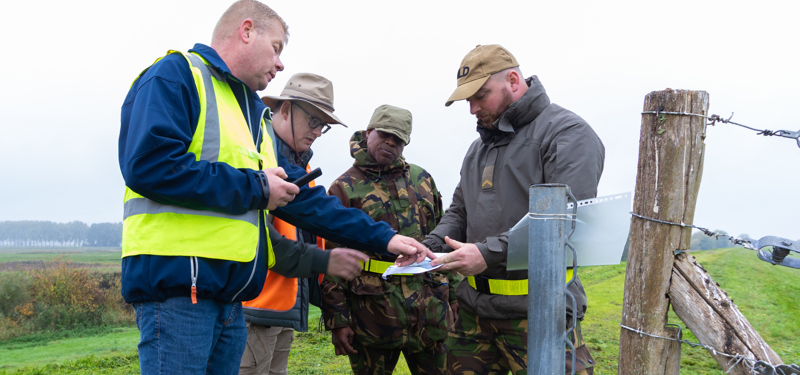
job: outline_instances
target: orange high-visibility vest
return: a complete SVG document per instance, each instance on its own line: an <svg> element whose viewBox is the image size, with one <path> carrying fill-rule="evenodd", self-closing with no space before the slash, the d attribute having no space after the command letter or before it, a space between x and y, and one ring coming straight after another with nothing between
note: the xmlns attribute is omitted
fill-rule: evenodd
<svg viewBox="0 0 800 375"><path fill-rule="evenodd" d="M258 297L249 301L243 302L243 306L251 308L275 311L287 311L293 308L296 302L297 296L298 281L297 278L287 278L275 272L268 272L264 287ZM276 217L273 222L274 228L287 238L292 240L297 241L297 228ZM324 250L324 240L317 236L317 246ZM309 187L315 187L315 181L309 182ZM307 165L306 171L310 172L310 167Z"/></svg>

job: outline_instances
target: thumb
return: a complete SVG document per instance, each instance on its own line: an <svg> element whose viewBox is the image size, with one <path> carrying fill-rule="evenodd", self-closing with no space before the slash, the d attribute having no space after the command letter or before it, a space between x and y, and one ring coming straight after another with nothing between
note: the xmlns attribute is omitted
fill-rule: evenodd
<svg viewBox="0 0 800 375"><path fill-rule="evenodd" d="M289 176L285 173L285 170L281 167L276 167L268 169L271 173L278 177L283 178L281 179L285 179Z"/></svg>
<svg viewBox="0 0 800 375"><path fill-rule="evenodd" d="M464 243L449 238L449 236L445 236L445 241L447 244L448 245L455 250L459 249L465 245Z"/></svg>

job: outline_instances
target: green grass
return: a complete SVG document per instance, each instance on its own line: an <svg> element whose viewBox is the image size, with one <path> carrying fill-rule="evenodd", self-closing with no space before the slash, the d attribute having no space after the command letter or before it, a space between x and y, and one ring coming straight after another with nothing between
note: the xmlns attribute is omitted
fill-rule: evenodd
<svg viewBox="0 0 800 375"><path fill-rule="evenodd" d="M38 267L43 267L49 262L59 257L72 261L73 263L90 266L97 267L119 268L121 263L121 252L120 248L85 247L83 248L4 248L0 247L0 265L5 262L9 269L15 265L24 266L25 268Z"/></svg>
<svg viewBox="0 0 800 375"><path fill-rule="evenodd" d="M759 260L754 252L740 248L729 248L692 253L711 276L734 301L742 313L785 363L800 363L800 293L800 270L771 265ZM595 374L617 374L617 366L625 268L624 264L616 266L586 267L580 269L580 275L589 300L589 309L582 326L585 340L598 364L595 369ZM725 374L706 350L683 345L681 355L681 374ZM668 322L683 326L684 339L699 342L671 310Z"/></svg>
<svg viewBox="0 0 800 375"><path fill-rule="evenodd" d="M734 301L755 328L786 363L800 363L800 270L770 265L757 259L754 252L737 248L692 253ZM138 332L134 327L96 334L86 331L87 337L71 338L56 336L43 336L31 339L21 338L0 344L0 374L135 374L139 372L136 351ZM625 264L616 266L586 267L580 269L580 275L589 299L589 310L582 325L585 339L597 362L595 374L616 374L625 270ZM351 374L348 359L334 355L329 332L316 332L319 310L311 306L309 320L312 332L296 334L289 364L289 372L293 374ZM681 374L725 374L705 350L684 345L682 349L682 363ZM402 358L394 374L409 374L407 366ZM696 342L696 338L681 324L684 328L684 338ZM682 323L671 311L669 318L671 323Z"/></svg>
<svg viewBox="0 0 800 375"><path fill-rule="evenodd" d="M86 366L93 363L104 366L110 366L115 363L132 362L124 358L133 358L138 374L138 358L136 354L136 346L139 340L139 331L134 327L37 334L4 341L0 345L0 374L7 373L33 374L40 369L45 373L51 373L80 374L87 373Z"/></svg>

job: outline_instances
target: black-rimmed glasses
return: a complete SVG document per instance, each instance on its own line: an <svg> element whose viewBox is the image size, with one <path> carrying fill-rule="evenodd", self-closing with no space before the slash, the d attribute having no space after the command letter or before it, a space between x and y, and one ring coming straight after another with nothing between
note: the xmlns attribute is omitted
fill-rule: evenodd
<svg viewBox="0 0 800 375"><path fill-rule="evenodd" d="M313 130L317 128L322 127L321 133L324 134L332 127L318 118L313 116L301 106L292 102L292 105L297 107L301 109L309 118L308 126Z"/></svg>

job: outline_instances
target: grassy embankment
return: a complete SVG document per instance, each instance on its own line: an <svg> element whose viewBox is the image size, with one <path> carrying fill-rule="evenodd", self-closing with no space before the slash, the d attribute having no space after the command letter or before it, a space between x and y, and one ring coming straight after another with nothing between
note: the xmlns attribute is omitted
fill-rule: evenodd
<svg viewBox="0 0 800 375"><path fill-rule="evenodd" d="M742 312L786 363L800 363L800 323L800 271L783 267L774 267L757 259L755 253L742 249L725 249L694 253L711 275L734 300ZM47 333L0 342L0 374L138 374L138 361L135 349L139 334L135 327L93 331L88 330L80 331L85 336L73 338L62 333ZM625 269L625 265L581 268L580 274L589 298L589 311L582 325L587 343L597 361L596 374L615 374L618 351L619 330ZM329 333L318 333L312 327L312 332L296 334L290 361L290 373L309 374L349 373L349 365L345 357L334 357ZM724 374L705 350L683 346L681 374ZM407 367L402 361L394 373L409 374ZM317 321L320 312L312 307L311 326ZM687 329L683 338L698 341ZM670 323L681 323L674 314L670 312ZM0 253L0 263L5 262L7 254ZM118 254L113 262L118 262Z"/></svg>

